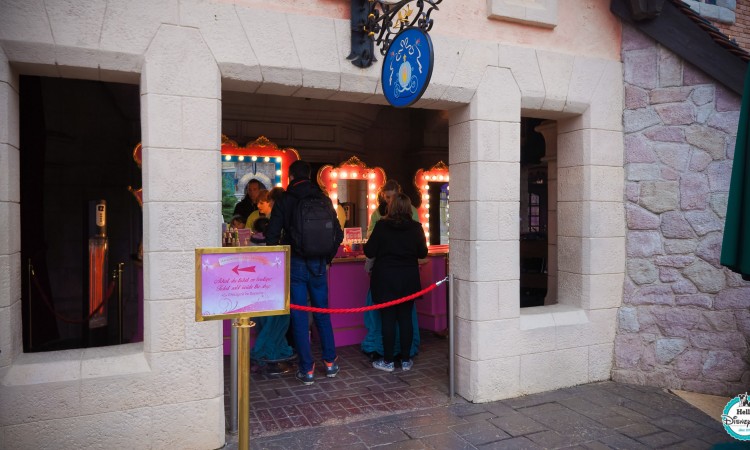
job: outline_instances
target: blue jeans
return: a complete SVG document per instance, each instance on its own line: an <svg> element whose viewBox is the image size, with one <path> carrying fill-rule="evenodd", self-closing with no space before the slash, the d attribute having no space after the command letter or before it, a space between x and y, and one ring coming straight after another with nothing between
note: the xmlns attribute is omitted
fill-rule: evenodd
<svg viewBox="0 0 750 450"><path fill-rule="evenodd" d="M324 258L305 259L300 257L292 256L290 270L290 303L297 305L307 305L308 293L312 307L328 308L327 264ZM308 322L308 311L291 310L291 323L296 350L299 356L299 370L304 373L311 372L314 362L310 346L310 338ZM336 358L335 345L330 315L325 313L313 313L313 318L320 338L323 361L333 362Z"/></svg>
<svg viewBox="0 0 750 450"><path fill-rule="evenodd" d="M290 322L290 317L287 315L278 315L276 316L263 316L254 318L257 332L255 343L251 351L251 360L258 365L262 366L266 365L266 361L280 360L291 357L294 352L287 342L286 335Z"/></svg>

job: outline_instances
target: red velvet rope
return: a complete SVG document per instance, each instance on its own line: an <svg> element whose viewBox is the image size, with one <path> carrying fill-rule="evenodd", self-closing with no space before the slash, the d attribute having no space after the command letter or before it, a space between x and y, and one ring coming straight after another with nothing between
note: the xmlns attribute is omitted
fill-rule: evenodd
<svg viewBox="0 0 750 450"><path fill-rule="evenodd" d="M342 313L356 313L380 309L388 307L411 300L431 291L444 282L447 281L448 277L445 278L436 282L422 290L410 295L383 303L369 306L354 308L348 308L334 309L314 307L303 305L299 305L291 304L290 307L292 309L317 313L341 314Z"/></svg>
<svg viewBox="0 0 750 450"><path fill-rule="evenodd" d="M114 290L115 284L113 280L109 283L105 297L101 304L84 320L78 319L71 319L61 315L55 311L50 301L45 294L36 276L32 274L32 278L39 294L48 310L58 319L65 323L80 324L87 322L103 308L110 298Z"/></svg>

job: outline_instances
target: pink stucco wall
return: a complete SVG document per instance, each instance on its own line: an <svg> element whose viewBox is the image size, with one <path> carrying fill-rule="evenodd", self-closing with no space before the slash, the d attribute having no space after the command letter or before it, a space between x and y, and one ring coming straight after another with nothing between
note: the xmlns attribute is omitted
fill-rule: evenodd
<svg viewBox="0 0 750 450"><path fill-rule="evenodd" d="M609 10L609 2L598 0L568 0L558 2L558 25L553 29L549 29L487 18L488 8L486 0L444 0L439 6L440 10L431 14L436 23L430 34L452 36L497 42L508 45L515 45L571 54L582 54L587 56L620 60L620 46L621 24ZM276 0L272 2L265 0L236 0L235 4L306 15L346 19L350 18L350 0Z"/></svg>

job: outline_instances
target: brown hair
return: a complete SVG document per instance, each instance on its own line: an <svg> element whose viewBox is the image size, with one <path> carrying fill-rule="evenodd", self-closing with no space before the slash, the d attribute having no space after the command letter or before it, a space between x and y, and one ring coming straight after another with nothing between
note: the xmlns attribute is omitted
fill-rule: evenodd
<svg viewBox="0 0 750 450"><path fill-rule="evenodd" d="M392 191L396 193L401 193L402 191L400 184L394 179L389 179L380 188L378 192L378 211L382 218L387 214L386 201L383 194L387 191Z"/></svg>
<svg viewBox="0 0 750 450"><path fill-rule="evenodd" d="M262 189L261 191L260 189L257 199L257 203L264 202L269 202L269 191L264 189Z"/></svg>
<svg viewBox="0 0 750 450"><path fill-rule="evenodd" d="M380 193L387 191L394 191L397 193L403 192L402 191L400 184L394 179L388 179L380 189Z"/></svg>
<svg viewBox="0 0 750 450"><path fill-rule="evenodd" d="M398 221L411 220L412 213L411 209L412 207L410 198L405 194L400 192L394 195L388 208L388 212L386 218L390 220Z"/></svg>
<svg viewBox="0 0 750 450"><path fill-rule="evenodd" d="M279 200L284 192L284 188L277 186L270 190L268 196L269 196L269 200L274 202L274 203Z"/></svg>

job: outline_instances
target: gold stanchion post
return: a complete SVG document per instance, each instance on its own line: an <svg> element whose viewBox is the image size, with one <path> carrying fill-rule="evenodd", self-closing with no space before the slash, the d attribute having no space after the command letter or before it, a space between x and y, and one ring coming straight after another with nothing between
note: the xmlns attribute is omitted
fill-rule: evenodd
<svg viewBox="0 0 750 450"><path fill-rule="evenodd" d="M238 409L239 415L238 419L239 439L239 450L249 450L249 436L250 382L250 350L249 346L250 328L256 324L247 317L241 317L232 325L238 328L239 377L238 384Z"/></svg>

